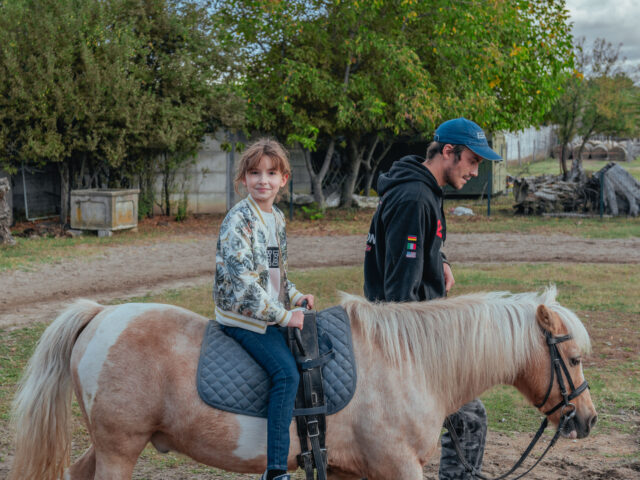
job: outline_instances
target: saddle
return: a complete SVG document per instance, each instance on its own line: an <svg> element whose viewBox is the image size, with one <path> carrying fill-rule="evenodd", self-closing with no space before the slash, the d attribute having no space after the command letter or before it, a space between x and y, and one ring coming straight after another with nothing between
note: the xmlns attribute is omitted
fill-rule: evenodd
<svg viewBox="0 0 640 480"><path fill-rule="evenodd" d="M300 465L307 473L307 479L313 478L313 468L319 466L318 480L325 478L320 475L326 474L326 453L324 441L325 416L336 413L345 407L354 395L357 379L349 319L342 307L337 306L318 312L305 312L305 325L300 338L302 350L295 338L291 338L290 345L302 375L294 412L296 419L302 453L298 458ZM197 389L202 401L213 407L238 414L266 418L270 383L267 374L237 342L223 333L218 323L213 319L208 325L203 340L197 374ZM314 461L314 443L319 456L320 460ZM301 331L295 329L287 329L288 334ZM310 389L305 390L305 385L311 385Z"/></svg>

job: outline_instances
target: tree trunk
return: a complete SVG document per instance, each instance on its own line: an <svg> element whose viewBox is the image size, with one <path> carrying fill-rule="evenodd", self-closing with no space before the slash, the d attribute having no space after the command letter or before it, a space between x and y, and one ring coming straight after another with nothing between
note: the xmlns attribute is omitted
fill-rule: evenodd
<svg viewBox="0 0 640 480"><path fill-rule="evenodd" d="M362 150L360 149L356 140L350 139L348 143L349 160L348 167L348 174L344 181L342 186L340 206L343 207L349 207L353 206L353 195L360 168L362 161Z"/></svg>
<svg viewBox="0 0 640 480"><path fill-rule="evenodd" d="M171 188L173 172L170 166L170 162L167 153L163 153L163 189L164 209L164 213L167 217L171 215L171 207L170 200Z"/></svg>
<svg viewBox="0 0 640 480"><path fill-rule="evenodd" d="M67 161L64 161L58 164L58 167L60 175L61 186L60 209L60 224L65 225L69 216L70 194L70 176L69 165Z"/></svg>
<svg viewBox="0 0 640 480"><path fill-rule="evenodd" d="M322 188L322 183L329 169L335 148L335 140L332 138L326 151L323 163L319 172L315 173L312 166L310 153L307 149L303 149L306 166L310 176L313 195L315 201L323 211L326 207L326 203Z"/></svg>
<svg viewBox="0 0 640 480"><path fill-rule="evenodd" d="M9 199L11 192L10 183L8 178L0 178L0 244L15 245L15 241L12 236L10 230L12 215Z"/></svg>
<svg viewBox="0 0 640 480"><path fill-rule="evenodd" d="M366 197L369 197L375 172L379 165L382 160L386 156L393 144L391 140L384 148L382 152L378 156L374 156L374 152L377 145L377 141L373 146L367 161L362 163L365 170L365 184L364 191Z"/></svg>
<svg viewBox="0 0 640 480"><path fill-rule="evenodd" d="M563 179L566 179L568 175L567 167L566 162L568 155L568 143L565 141L563 141L560 158L560 168Z"/></svg>
<svg viewBox="0 0 640 480"><path fill-rule="evenodd" d="M595 174L596 178L600 178L600 172L604 172L604 199L605 205L614 217L620 214L636 216L640 213L640 183L625 169L614 163L610 163L599 172Z"/></svg>

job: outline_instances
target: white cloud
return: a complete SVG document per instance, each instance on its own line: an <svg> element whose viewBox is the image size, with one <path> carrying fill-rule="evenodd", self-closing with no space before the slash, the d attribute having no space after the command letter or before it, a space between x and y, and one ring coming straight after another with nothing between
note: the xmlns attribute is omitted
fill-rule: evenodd
<svg viewBox="0 0 640 480"><path fill-rule="evenodd" d="M627 65L634 66L640 66L640 30L637 26L637 20L640 16L640 2L636 0L567 0L567 8L570 13L570 22L573 22L573 37L585 37L587 46L591 46L596 38L603 38L615 45L622 43L621 53L627 60Z"/></svg>

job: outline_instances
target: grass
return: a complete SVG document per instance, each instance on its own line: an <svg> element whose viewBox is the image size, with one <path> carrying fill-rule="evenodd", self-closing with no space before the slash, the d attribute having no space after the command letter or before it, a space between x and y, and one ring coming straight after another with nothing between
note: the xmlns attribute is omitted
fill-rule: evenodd
<svg viewBox="0 0 640 480"><path fill-rule="evenodd" d="M549 174L558 175L561 173L559 161L557 159L547 158L543 160L535 162L524 162L521 166L513 162L509 162L508 169L509 174L516 177L529 176L536 176L544 174ZM640 157L637 157L633 162L622 162L618 164L629 172L636 180L640 181ZM583 168L587 174L592 174L598 171L605 166L608 162L593 160L583 160ZM571 164L572 160L567 160L567 168L571 169Z"/></svg>
<svg viewBox="0 0 640 480"><path fill-rule="evenodd" d="M47 263L57 263L69 258L90 258L104 253L107 248L120 245L141 245L159 241L174 234L158 230L149 230L141 232L125 231L117 232L111 237L100 238L90 233L76 238L60 237L42 237L30 238L14 237L16 241L16 246L0 245L0 272L17 269L27 271L34 269L38 264ZM192 237L185 235L185 241Z"/></svg>
<svg viewBox="0 0 640 480"><path fill-rule="evenodd" d="M548 235L555 234L569 235L583 238L606 239L640 237L640 217L621 217L601 218L597 217L581 218L555 217L513 215L513 197L509 195L500 195L491 199L491 215L487 216L488 207L486 199L470 199L450 198L445 200L444 206L447 223L447 234L466 233L511 233ZM457 205L473 209L475 216L455 216L450 213Z"/></svg>

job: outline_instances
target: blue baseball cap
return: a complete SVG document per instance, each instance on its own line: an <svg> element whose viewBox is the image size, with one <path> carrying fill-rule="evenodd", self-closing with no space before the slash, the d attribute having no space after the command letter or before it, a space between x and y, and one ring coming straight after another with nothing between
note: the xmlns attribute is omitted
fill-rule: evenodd
<svg viewBox="0 0 640 480"><path fill-rule="evenodd" d="M474 122L462 117L450 120L441 124L435 131L434 140L441 143L456 145L463 145L467 147L476 154L485 159L493 161L501 161L503 158L489 147L484 131Z"/></svg>

